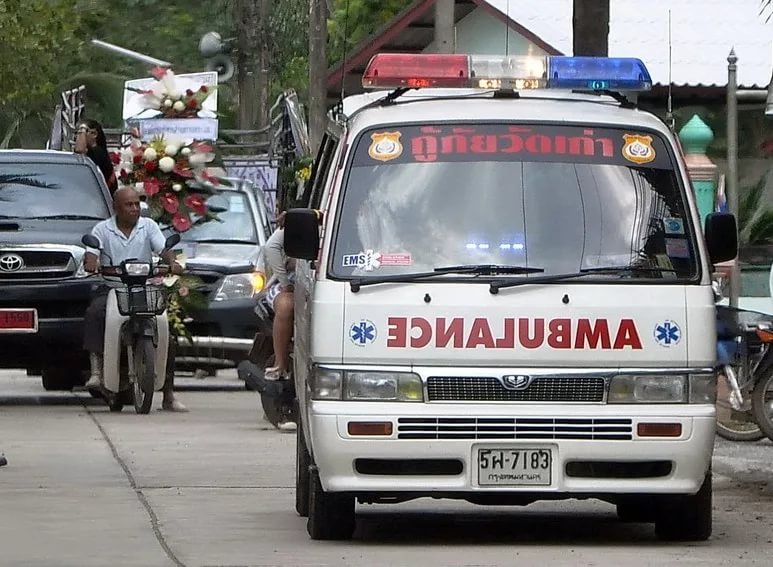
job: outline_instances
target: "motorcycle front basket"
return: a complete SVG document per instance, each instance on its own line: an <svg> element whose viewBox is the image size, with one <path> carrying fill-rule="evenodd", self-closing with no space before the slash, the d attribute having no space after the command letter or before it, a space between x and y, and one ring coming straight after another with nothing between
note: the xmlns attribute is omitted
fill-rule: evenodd
<svg viewBox="0 0 773 567"><path fill-rule="evenodd" d="M119 313L123 316L153 316L162 314L166 308L166 297L162 290L158 288L146 287L137 287L135 288L122 288L116 289L116 296Z"/></svg>

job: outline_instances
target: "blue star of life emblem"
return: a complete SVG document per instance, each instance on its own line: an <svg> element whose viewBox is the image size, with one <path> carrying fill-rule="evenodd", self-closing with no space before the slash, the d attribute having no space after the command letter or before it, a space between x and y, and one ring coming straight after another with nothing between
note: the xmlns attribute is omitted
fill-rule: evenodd
<svg viewBox="0 0 773 567"><path fill-rule="evenodd" d="M681 331L677 323L670 321L666 321L661 324L656 325L655 330L655 339L661 346L670 347L680 342L681 338Z"/></svg>
<svg viewBox="0 0 773 567"><path fill-rule="evenodd" d="M364 346L375 341L376 335L376 326L370 321L366 320L362 320L353 324L350 329L350 338L355 345Z"/></svg>

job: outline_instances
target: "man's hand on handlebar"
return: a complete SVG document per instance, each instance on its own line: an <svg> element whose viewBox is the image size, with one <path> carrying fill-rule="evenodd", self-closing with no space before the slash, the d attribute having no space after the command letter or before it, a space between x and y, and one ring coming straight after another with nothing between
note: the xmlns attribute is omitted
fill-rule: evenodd
<svg viewBox="0 0 773 567"><path fill-rule="evenodd" d="M87 252L84 257L84 271L91 273L97 273L99 270L99 264L97 256L89 252Z"/></svg>

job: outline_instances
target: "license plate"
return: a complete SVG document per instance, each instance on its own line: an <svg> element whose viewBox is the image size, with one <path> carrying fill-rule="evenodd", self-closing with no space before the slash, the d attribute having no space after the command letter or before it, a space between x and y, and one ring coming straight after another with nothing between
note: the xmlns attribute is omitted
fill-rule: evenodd
<svg viewBox="0 0 773 567"><path fill-rule="evenodd" d="M551 476L553 457L553 452L551 448L539 447L519 448L477 448L478 474L478 484L488 486L512 486L533 485L546 486L551 484Z"/></svg>
<svg viewBox="0 0 773 567"><path fill-rule="evenodd" d="M36 333L38 329L37 311L34 309L0 309L0 333Z"/></svg>

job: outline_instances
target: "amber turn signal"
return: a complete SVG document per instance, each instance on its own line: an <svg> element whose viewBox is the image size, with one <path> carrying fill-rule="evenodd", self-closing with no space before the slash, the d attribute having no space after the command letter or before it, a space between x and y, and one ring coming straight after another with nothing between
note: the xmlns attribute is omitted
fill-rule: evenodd
<svg viewBox="0 0 773 567"><path fill-rule="evenodd" d="M679 423L639 423L637 427L637 433L639 437L680 437L682 433L682 425Z"/></svg>
<svg viewBox="0 0 773 567"><path fill-rule="evenodd" d="M391 422L348 422L348 434L354 436L392 436L393 426Z"/></svg>

